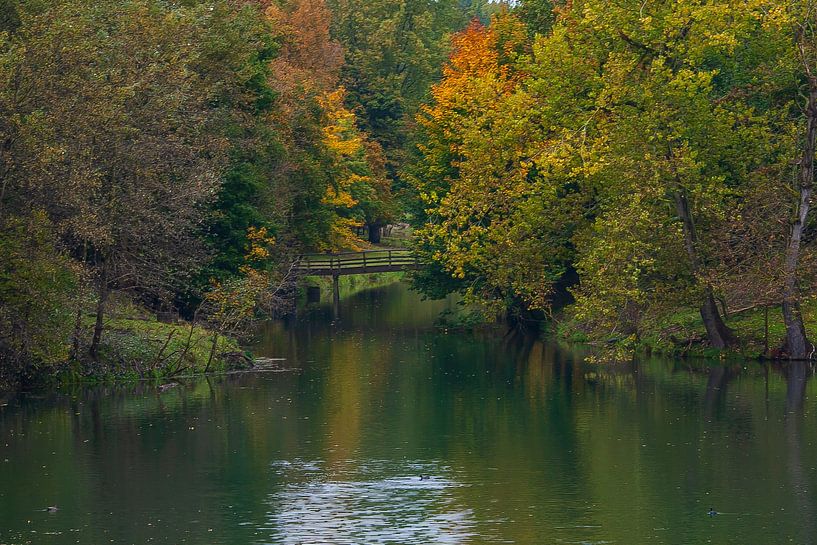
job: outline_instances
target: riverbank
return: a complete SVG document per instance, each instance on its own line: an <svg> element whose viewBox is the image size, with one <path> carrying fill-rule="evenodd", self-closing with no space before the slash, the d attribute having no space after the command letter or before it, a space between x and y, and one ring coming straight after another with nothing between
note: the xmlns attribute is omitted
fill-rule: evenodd
<svg viewBox="0 0 817 545"><path fill-rule="evenodd" d="M170 323L158 320L154 314L132 303L125 298L119 298L111 303L96 361L88 355L95 318L88 308L82 319L80 341L79 358L71 358L72 331L67 332L56 351L60 355L38 361L29 361L20 368L0 368L0 391L13 391L22 388L43 388L76 383L95 383L149 379L167 380L180 375L193 375L246 369L252 365L252 359L236 339L215 332L201 325L194 325L178 319ZM377 273L379 274L346 276L340 278L340 294L343 301L364 291L404 281L405 273ZM332 280L325 277L306 277L302 287L318 287L321 292L320 300L324 303L332 301Z"/></svg>
<svg viewBox="0 0 817 545"><path fill-rule="evenodd" d="M107 323L100 349L98 362L78 362L76 371L72 370L61 380L111 380L153 378L168 378L182 374L199 374L211 371L222 371L234 366L241 365L243 353L237 341L201 326L184 321L173 323L160 322L154 318L114 318Z"/></svg>
<svg viewBox="0 0 817 545"><path fill-rule="evenodd" d="M613 334L606 338L593 337L581 323L570 317L569 307L544 327L544 336L568 344L593 346L599 360L615 360L628 359L637 354L647 354L701 358L714 360L729 359L780 359L785 338L785 326L779 306L742 308L725 316L725 322L734 332L739 341L737 345L727 350L715 349L708 344L704 325L698 310L693 308L679 309L665 316L641 322L639 335L623 336ZM469 306L443 310L433 323L440 330L469 330L484 329L496 323L477 307ZM382 274L341 277L340 290L342 300L366 290L408 280L404 273L386 273ZM807 299L801 307L809 338L817 339L817 300ZM310 277L305 284L321 288L321 302L332 301L332 280L325 277Z"/></svg>
<svg viewBox="0 0 817 545"><path fill-rule="evenodd" d="M70 359L70 335L66 335L61 348L62 357L48 362L30 362L22 369L10 370L0 378L0 391L12 391L22 388L39 388L78 383L95 383L152 379L165 380L182 375L193 375L246 369L252 365L252 359L236 339L219 334L201 325L193 325L183 319L169 323L158 320L154 314L121 298L114 302L110 311L110 318L106 320L97 360L87 355L93 329L94 316L88 312L83 318L79 352L82 357ZM343 301L364 291L404 281L405 273L377 273L379 274L345 276L340 278L340 294ZM325 277L306 277L302 287L318 287L321 293L320 300L324 303L332 301L332 280Z"/></svg>
<svg viewBox="0 0 817 545"><path fill-rule="evenodd" d="M79 358L66 357L55 363L32 362L15 372L9 370L0 377L0 391L13 391L21 388L46 387L76 383L95 383L149 379L168 379L181 375L192 375L246 368L252 362L236 340L216 333L204 327L183 321L168 323L158 321L155 317L143 316L116 317L107 321L96 361L87 355L87 346L90 342L91 316L84 325L80 351L83 356ZM70 351L66 341L65 352Z"/></svg>
<svg viewBox="0 0 817 545"><path fill-rule="evenodd" d="M684 356L717 359L732 358L759 359L778 359L784 356L782 349L785 341L785 324L782 317L780 305L753 307L726 315L724 320L727 326L733 330L738 340L738 345L726 350L719 350L709 345L706 339L706 331L698 309L681 309L666 316L643 322L640 335L622 336L612 335L605 339L592 338L578 321L564 316L556 321L553 328L553 336L562 341L601 347L614 357L636 354L659 354L671 356ZM817 300L807 299L802 306L802 313L809 339L817 339Z"/></svg>

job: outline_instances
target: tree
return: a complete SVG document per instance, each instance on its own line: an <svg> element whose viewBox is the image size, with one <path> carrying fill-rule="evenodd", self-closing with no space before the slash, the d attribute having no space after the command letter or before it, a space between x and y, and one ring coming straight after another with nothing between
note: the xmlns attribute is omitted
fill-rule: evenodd
<svg viewBox="0 0 817 545"><path fill-rule="evenodd" d="M331 160L331 182L323 199L323 204L330 207L334 216L329 235L325 241L325 247L329 249L356 248L360 243L354 231L364 224L369 226L370 242L379 242L379 230L392 216L392 202L389 182L386 176L382 150L376 142L370 142L358 128L354 114L344 106L345 89L341 88L326 94L319 100L325 114L324 143Z"/></svg>
<svg viewBox="0 0 817 545"><path fill-rule="evenodd" d="M42 366L51 366L65 360L69 354L72 309L81 292L80 284L81 272L54 244L53 227L41 210L26 217L4 217L0 234L0 250L4 258L0 261L0 351L0 386L6 387L27 370Z"/></svg>
<svg viewBox="0 0 817 545"><path fill-rule="evenodd" d="M194 290L206 289L213 279L221 281L238 274L242 265L248 229L266 228L278 236L285 230L290 203L284 180L278 175L286 154L280 131L269 119L280 107L278 90L272 84L273 66L281 54L279 40L274 34L271 23L261 10L250 6L235 10L221 3L217 7L223 12L214 18L198 39L205 54L197 60L196 70L202 78L211 82L214 90L211 99L214 116L211 129L229 142L229 163L222 177L218 194L202 230L212 258L200 274ZM276 256L270 256L268 267L273 265Z"/></svg>
<svg viewBox="0 0 817 545"><path fill-rule="evenodd" d="M390 180L388 175L384 150L377 142L368 139L364 140L365 152L365 161L366 183L357 186L353 192L353 196L357 202L357 210L368 229L368 239L370 243L380 243L382 234L383 228L398 218L399 207L393 194Z"/></svg>
<svg viewBox="0 0 817 545"><path fill-rule="evenodd" d="M504 4L487 0L459 0L459 11L461 11L467 20L477 19L484 24L489 24L492 16L498 13L504 6Z"/></svg>
<svg viewBox="0 0 817 545"><path fill-rule="evenodd" d="M306 248L321 250L333 250L359 247L362 242L354 232L365 223L370 225L370 234L379 232L378 226L391 219L393 206L389 182L385 174L382 148L360 129L360 120L348 106L346 89L338 84L344 57L341 46L330 34L331 13L322 0L300 0L285 7L271 6L266 13L284 33L282 54L272 62L271 85L280 93L279 110L272 115L273 123L285 135L287 149L284 171L297 176L304 182L296 185L293 198L294 214L290 227Z"/></svg>
<svg viewBox="0 0 817 545"><path fill-rule="evenodd" d="M779 121L785 109L757 91L774 89L773 66L782 48L767 27L770 4L645 4L635 1L615 4L586 0L565 5L552 31L535 38L530 59L525 45L506 49L513 19L497 17L487 31L466 32L455 40L455 53L420 120L424 137L413 183L425 205L426 225L420 232L420 250L481 296L543 308L550 287L574 265L580 274L574 314L598 334L637 336L643 323L677 306L697 305L711 345L722 349L735 341L716 303L730 288L721 261L726 254L734 263L738 246L728 238L737 231L735 210L746 210L764 176L777 170L786 155Z"/></svg>
<svg viewBox="0 0 817 545"><path fill-rule="evenodd" d="M444 269L418 274L418 283L429 293L437 293L440 287L453 288L451 278L474 300L482 300L523 311L548 309L554 284L562 277L570 263L570 240L581 205L571 181L564 155L573 143L555 144L563 135L550 133L550 123L557 119L545 117L526 86L527 76L522 70L527 41L526 28L512 15L500 14L487 29L476 21L454 39L454 52L444 70L444 79L432 88L433 102L424 108L418 120L423 128L422 160L416 165L412 182L426 209L424 224L418 231L418 252Z"/></svg>
<svg viewBox="0 0 817 545"><path fill-rule="evenodd" d="M273 64L278 76L277 80L279 85L294 87L312 86L324 90L336 87L344 56L341 44L329 34L332 15L324 0L297 0L287 10L274 4L267 9L267 15L275 24L283 38L283 46L281 54Z"/></svg>
<svg viewBox="0 0 817 545"><path fill-rule="evenodd" d="M723 219L737 201L748 177L768 159L768 121L755 114L743 87L757 64L769 56L763 49L760 9L753 11L727 5L645 5L635 2L612 6L588 1L574 4L562 23L570 30L575 49L599 66L598 88L591 109L597 132L592 159L601 168L589 179L599 201L592 227L579 241L579 271L583 281L577 293L579 316L609 316L609 327L638 323L645 310L674 300L675 304L697 301L710 344L721 349L736 341L720 315L710 277L717 258L713 253L712 238L729 227ZM609 294L609 311L599 312ZM685 255L683 263L671 256Z"/></svg>
<svg viewBox="0 0 817 545"><path fill-rule="evenodd" d="M19 95L13 92L20 76L20 59L22 55L22 47L8 39L7 35L0 34L0 218L4 218L4 209L16 170L22 159L20 155L23 147L21 143L22 133L21 120L17 113L21 101Z"/></svg>
<svg viewBox="0 0 817 545"><path fill-rule="evenodd" d="M15 91L30 98L21 114L27 121L29 162L14 188L44 205L70 251L94 270L97 298L96 323L89 353L97 359L103 331L106 305L111 289L133 289L145 297L168 298L183 280L189 280L203 254L194 233L203 216L203 205L212 199L218 190L225 143L208 129L213 118L212 89L194 68L202 53L198 39L202 29L227 12L221 9L194 8L166 10L146 0L126 2L60 3L32 19L18 32L26 46Z"/></svg>
<svg viewBox="0 0 817 545"><path fill-rule="evenodd" d="M556 8L564 4L564 1L542 0L522 0L516 6L513 13L527 26L531 34L547 34L553 26L556 16Z"/></svg>
<svg viewBox="0 0 817 545"><path fill-rule="evenodd" d="M17 0L0 0L0 32L13 32L17 30L21 24L19 11L17 4Z"/></svg>
<svg viewBox="0 0 817 545"><path fill-rule="evenodd" d="M815 178L815 154L817 150L817 56L815 24L817 24L817 4L810 0L792 2L788 5L794 37L794 46L804 82L802 92L803 98L802 115L804 128L799 147L801 152L797 178L792 188L797 197L793 204L790 232L787 242L783 267L782 311L786 327L786 350L790 358L797 360L810 359L814 352L814 347L807 338L800 305L800 290L799 273L801 248L808 223Z"/></svg>
<svg viewBox="0 0 817 545"><path fill-rule="evenodd" d="M467 21L456 0L332 0L328 3L333 13L332 34L344 46L345 62L341 72L341 83L347 91L347 104L358 117L361 128L385 150L389 175L395 180L405 152L406 138L406 120L412 117L431 84L438 76L440 67L446 56L449 33L463 27Z"/></svg>

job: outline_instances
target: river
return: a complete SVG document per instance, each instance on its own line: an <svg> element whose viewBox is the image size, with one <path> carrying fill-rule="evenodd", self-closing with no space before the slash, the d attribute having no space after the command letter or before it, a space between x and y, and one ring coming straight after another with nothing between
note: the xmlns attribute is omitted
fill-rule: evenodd
<svg viewBox="0 0 817 545"><path fill-rule="evenodd" d="M86 387L7 399L0 409L0 544L284 544L288 545L465 544L740 544L817 543L817 418L813 374L805 365L769 366L750 362L719 365L656 358L632 364L596 366L583 363L582 353L547 343L514 341L495 335L434 329L434 318L453 301L423 301L399 283L355 294L342 302L340 322L333 323L328 307L301 312L297 323L269 323L255 346L259 355L284 358L285 371L238 374L186 380L165 392L150 384Z"/></svg>

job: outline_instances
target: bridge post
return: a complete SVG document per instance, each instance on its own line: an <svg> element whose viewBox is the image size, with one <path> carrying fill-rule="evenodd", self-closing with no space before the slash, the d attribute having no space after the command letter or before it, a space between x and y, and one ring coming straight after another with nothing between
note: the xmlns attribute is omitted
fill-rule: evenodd
<svg viewBox="0 0 817 545"><path fill-rule="evenodd" d="M332 277L333 279L333 310L334 318L337 319L340 317L340 312L339 308L340 304L339 283L339 272L337 273L333 273Z"/></svg>

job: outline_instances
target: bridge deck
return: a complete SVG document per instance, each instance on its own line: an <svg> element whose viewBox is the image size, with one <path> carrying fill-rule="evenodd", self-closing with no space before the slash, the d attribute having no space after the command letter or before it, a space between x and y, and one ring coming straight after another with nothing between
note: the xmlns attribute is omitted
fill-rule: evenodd
<svg viewBox="0 0 817 545"><path fill-rule="evenodd" d="M353 252L330 254L313 254L300 256L296 265L296 270L303 275L327 276L337 276L389 272L397 272L417 268L418 264L416 259L409 250L401 249L393 249L389 250L369 250L358 252Z"/></svg>

